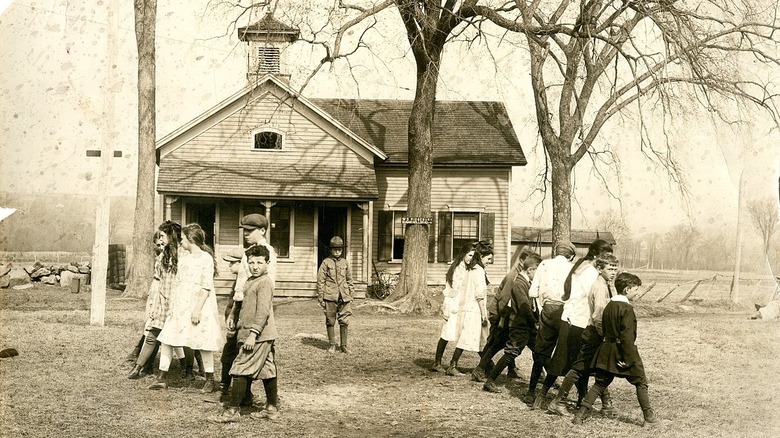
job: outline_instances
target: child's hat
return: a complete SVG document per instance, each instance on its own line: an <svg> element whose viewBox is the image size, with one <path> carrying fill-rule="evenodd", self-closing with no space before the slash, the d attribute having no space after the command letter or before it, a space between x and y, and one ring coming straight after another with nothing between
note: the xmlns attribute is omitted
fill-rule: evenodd
<svg viewBox="0 0 780 438"><path fill-rule="evenodd" d="M344 247L344 243L342 239L338 236L334 236L330 241L329 243L329 247L332 248L342 248Z"/></svg>
<svg viewBox="0 0 780 438"><path fill-rule="evenodd" d="M268 221L266 217L260 214L250 214L244 216L241 220L239 227L244 229L251 230L262 228L268 229Z"/></svg>
<svg viewBox="0 0 780 438"><path fill-rule="evenodd" d="M572 254L576 254L576 250L575 247L572 243L567 240L563 240L559 242L558 242L556 246L556 249L561 248L565 248L569 250Z"/></svg>
<svg viewBox="0 0 780 438"><path fill-rule="evenodd" d="M227 262L239 262L243 259L244 252L241 248L235 248L224 254L223 253L222 259Z"/></svg>

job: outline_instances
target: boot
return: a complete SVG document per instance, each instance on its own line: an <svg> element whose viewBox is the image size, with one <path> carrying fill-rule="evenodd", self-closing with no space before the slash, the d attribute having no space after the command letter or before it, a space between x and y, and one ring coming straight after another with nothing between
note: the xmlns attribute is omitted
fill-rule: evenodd
<svg viewBox="0 0 780 438"><path fill-rule="evenodd" d="M510 366L507 373L507 378L511 380L514 379L519 379L519 375L517 373L515 366Z"/></svg>
<svg viewBox="0 0 780 438"><path fill-rule="evenodd" d="M545 386L538 390L535 399L531 408L532 410L537 409L542 409L544 400L545 400L550 388Z"/></svg>
<svg viewBox="0 0 780 438"><path fill-rule="evenodd" d="M343 324L339 326L341 327L340 328L341 351L345 354L350 354L350 351L348 349L348 326Z"/></svg>
<svg viewBox="0 0 780 438"><path fill-rule="evenodd" d="M205 373L206 380L204 385L200 392L202 393L200 394L210 394L214 392L216 388L216 383L214 380L213 373Z"/></svg>
<svg viewBox="0 0 780 438"><path fill-rule="evenodd" d="M223 410L221 414L217 416L212 416L208 418L208 421L214 423L231 423L240 421L240 413L238 407L230 407Z"/></svg>
<svg viewBox="0 0 780 438"><path fill-rule="evenodd" d="M148 389L158 390L163 389L167 389L168 386L166 380L167 375L167 371L160 371L160 372L157 378L154 383L149 386L148 385Z"/></svg>
<svg viewBox="0 0 780 438"><path fill-rule="evenodd" d="M434 372L439 372L446 373L446 369L442 364L440 360L439 361L435 361L433 365L430 370Z"/></svg>
<svg viewBox="0 0 780 438"><path fill-rule="evenodd" d="M533 407L534 403L537 399L537 395L533 391L529 390L523 395L522 400L522 402L529 406Z"/></svg>
<svg viewBox="0 0 780 438"><path fill-rule="evenodd" d="M178 359L180 366L180 367L183 371L184 370L187 368L187 363L186 358L180 358Z"/></svg>
<svg viewBox="0 0 780 438"><path fill-rule="evenodd" d="M182 376L182 380L189 384L190 383L194 382L195 378L193 371L193 367L191 366L187 366Z"/></svg>
<svg viewBox="0 0 780 438"><path fill-rule="evenodd" d="M142 369L142 367L136 364L127 376L128 379L138 379L141 377L140 373Z"/></svg>
<svg viewBox="0 0 780 438"><path fill-rule="evenodd" d="M329 347L327 351L329 353L335 353L337 347L335 335L335 328L332 326L326 326L329 340Z"/></svg>
<svg viewBox="0 0 780 438"><path fill-rule="evenodd" d="M197 363L198 367L198 372L195 374L196 376L205 377L206 374L205 369L203 362L202 356L199 350L195 350L194 353L195 359Z"/></svg>
<svg viewBox="0 0 780 438"><path fill-rule="evenodd" d="M153 374L153 360L151 357L150 360L145 364L141 370L140 375L140 377L144 377Z"/></svg>
<svg viewBox="0 0 780 438"><path fill-rule="evenodd" d="M216 392L212 394L207 394L203 399L204 402L211 403L219 403L224 405L229 399L229 387L226 387L223 383L219 383Z"/></svg>
<svg viewBox="0 0 780 438"><path fill-rule="evenodd" d="M472 371L471 375L472 379L473 380L477 382L485 382L487 378L485 370L479 367L477 367Z"/></svg>
<svg viewBox="0 0 780 438"><path fill-rule="evenodd" d="M128 362L135 362L140 354L145 338L145 337L146 336L142 335L139 341L131 352L125 357L125 361Z"/></svg>
<svg viewBox="0 0 780 438"><path fill-rule="evenodd" d="M279 415L279 410L277 406L271 405L267 405L264 409L258 412L253 412L250 417L254 418L265 419L271 421L278 419Z"/></svg>
<svg viewBox="0 0 780 438"><path fill-rule="evenodd" d="M579 409L572 420L572 423L576 425L582 425L588 416L591 410L591 408L583 404Z"/></svg>
<svg viewBox="0 0 780 438"><path fill-rule="evenodd" d="M565 401L568 395L560 392L556 396L550 403L547 408L547 413L557 415L564 416L568 416L569 414L565 407Z"/></svg>
<svg viewBox="0 0 780 438"><path fill-rule="evenodd" d="M662 424L662 420L657 416L652 408L647 409L643 410L643 414L644 420L643 427L649 427L656 426Z"/></svg>
<svg viewBox="0 0 780 438"><path fill-rule="evenodd" d="M487 392L496 393L501 393L502 389L498 387L493 379L487 379L484 384L482 389Z"/></svg>
<svg viewBox="0 0 780 438"><path fill-rule="evenodd" d="M463 376L464 374L457 369L457 362L453 362L451 361L449 366L446 371L446 375L453 376Z"/></svg>
<svg viewBox="0 0 780 438"><path fill-rule="evenodd" d="M613 418L617 416L617 412L612 403L611 395L606 387L602 392L601 397L601 415L607 418Z"/></svg>

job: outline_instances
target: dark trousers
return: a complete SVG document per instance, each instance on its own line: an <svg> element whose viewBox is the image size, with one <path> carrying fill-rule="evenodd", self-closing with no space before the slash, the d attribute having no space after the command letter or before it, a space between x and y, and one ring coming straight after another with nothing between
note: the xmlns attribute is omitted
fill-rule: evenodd
<svg viewBox="0 0 780 438"><path fill-rule="evenodd" d="M651 409L648 391L648 386L646 377L644 373L637 376L625 376L621 375L617 376L601 369L597 369L595 373L595 383L588 391L583 401L583 405L592 409L594 401L600 397L616 377L620 377L625 378L628 382L636 387L636 392L638 401L643 412Z"/></svg>
<svg viewBox="0 0 780 438"><path fill-rule="evenodd" d="M603 336L599 335L595 326L589 325L582 334L582 344L576 359L567 373L558 392L567 396L573 384L576 384L577 390L580 397L584 397L588 389L588 383L589 377L592 372L592 365L599 348L603 342Z"/></svg>
<svg viewBox="0 0 780 438"><path fill-rule="evenodd" d="M563 310L563 303L551 302L547 302L543 307L540 315L539 328L535 341L535 351L539 354L546 357L552 357L553 352L557 342L560 329L561 317Z"/></svg>
<svg viewBox="0 0 780 438"><path fill-rule="evenodd" d="M482 354L478 367L484 370L488 369L488 364L492 361L493 357L503 349L509 338L509 331L508 327L499 327L498 321L494 326L491 326L490 333L484 348ZM509 369L513 369L514 365L512 362Z"/></svg>
<svg viewBox="0 0 780 438"><path fill-rule="evenodd" d="M235 359L239 353L239 344L237 341L237 336L235 335L231 337L228 337L224 345L220 360L222 366L221 377L221 382L225 388L229 387L232 379L229 372Z"/></svg>

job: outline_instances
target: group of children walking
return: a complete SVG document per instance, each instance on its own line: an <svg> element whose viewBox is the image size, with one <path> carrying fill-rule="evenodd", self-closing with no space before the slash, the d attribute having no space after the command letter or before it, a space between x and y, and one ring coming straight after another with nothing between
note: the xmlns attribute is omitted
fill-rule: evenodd
<svg viewBox="0 0 780 438"><path fill-rule="evenodd" d="M523 399L533 409L542 409L547 396L559 376L564 377L554 398L545 409L549 414L568 415L565 403L572 387L576 385L578 396L573 423L581 424L593 410L596 398L601 400L601 415L611 417L617 414L607 388L616 376L624 378L635 387L645 424L652 425L660 421L651 407L644 368L636 346L636 316L628 298L642 284L638 276L625 272L618 274L619 263L607 241L597 240L590 245L587 255L574 262L576 248L569 242L560 242L554 250L554 257L546 261L526 248L518 249L512 259L512 267L500 284L493 299L488 301L484 262L486 246L478 242L465 245L447 272L442 311L444 321L431 370L453 376L463 375L456 367L463 350L479 353L480 361L471 374L473 380L483 383L483 391L502 392L497 382L504 369L509 368L507 379L517 378L514 361L526 348L531 351L533 361L527 392ZM441 365L444 352L449 342L457 345L448 366ZM595 384L588 389L588 378L595 374ZM503 350L503 354L494 365L493 358ZM536 389L545 371L542 388Z"/></svg>

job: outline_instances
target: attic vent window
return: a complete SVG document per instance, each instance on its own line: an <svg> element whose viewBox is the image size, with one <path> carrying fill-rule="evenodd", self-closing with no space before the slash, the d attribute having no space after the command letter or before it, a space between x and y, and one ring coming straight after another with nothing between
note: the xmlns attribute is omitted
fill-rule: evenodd
<svg viewBox="0 0 780 438"><path fill-rule="evenodd" d="M280 52L279 48L271 47L258 47L258 60L257 69L259 73L280 73Z"/></svg>
<svg viewBox="0 0 780 438"><path fill-rule="evenodd" d="M265 131L254 134L254 150L282 150L282 135L278 133L269 131Z"/></svg>

